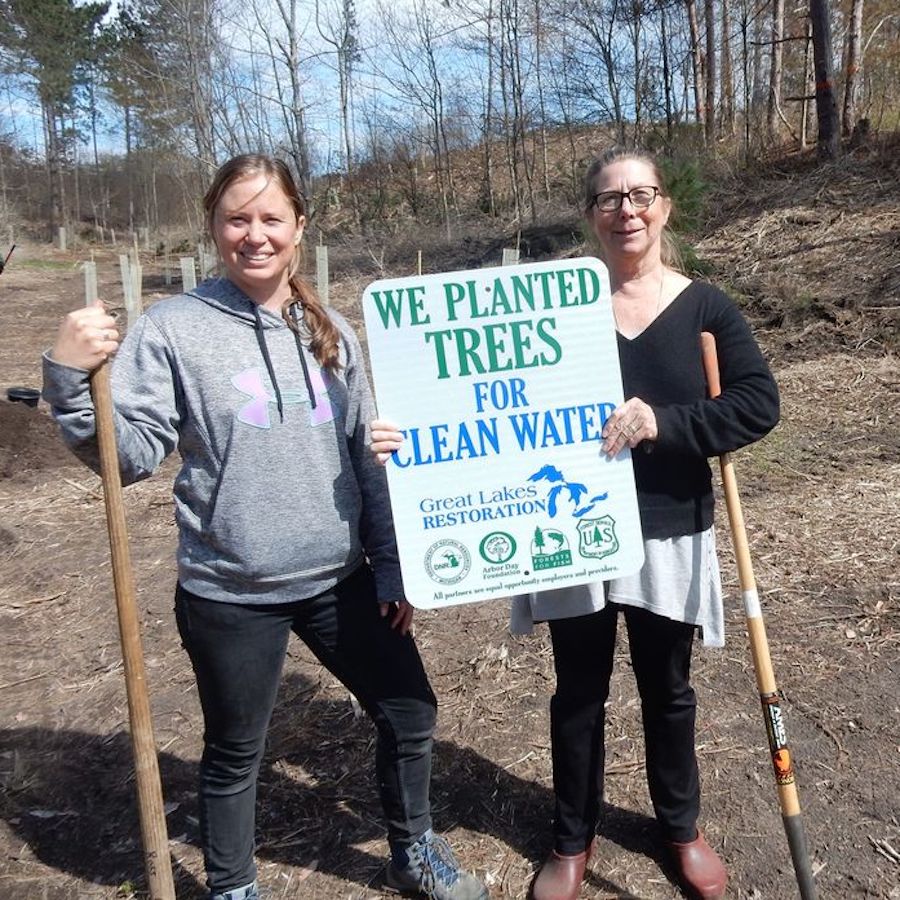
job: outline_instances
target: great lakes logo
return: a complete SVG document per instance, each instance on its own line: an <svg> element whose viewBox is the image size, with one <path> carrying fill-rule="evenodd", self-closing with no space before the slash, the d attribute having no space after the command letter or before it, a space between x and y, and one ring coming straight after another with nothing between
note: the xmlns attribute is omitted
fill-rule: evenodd
<svg viewBox="0 0 900 900"><path fill-rule="evenodd" d="M569 482L560 470L551 465L544 465L539 470L528 477L528 481L534 483L545 482L550 485L547 496L547 511L551 517L556 517L560 498L568 502L572 508L571 515L576 518L580 518L591 512L599 502L605 501L608 497L608 491L587 497L590 491L585 484L578 482Z"/></svg>
<svg viewBox="0 0 900 900"><path fill-rule="evenodd" d="M471 567L471 557L467 548L461 542L451 539L444 539L433 543L426 553L424 563L426 571L433 580L441 584L450 585L460 582L468 573Z"/></svg>
<svg viewBox="0 0 900 900"><path fill-rule="evenodd" d="M615 530L615 521L609 514L597 519L584 519L578 523L579 541L579 552L582 557L600 559L610 556L619 550L619 543Z"/></svg>
<svg viewBox="0 0 900 900"><path fill-rule="evenodd" d="M566 535L557 529L536 527L533 536L531 544L531 554L534 571L556 568L572 564L572 558Z"/></svg>

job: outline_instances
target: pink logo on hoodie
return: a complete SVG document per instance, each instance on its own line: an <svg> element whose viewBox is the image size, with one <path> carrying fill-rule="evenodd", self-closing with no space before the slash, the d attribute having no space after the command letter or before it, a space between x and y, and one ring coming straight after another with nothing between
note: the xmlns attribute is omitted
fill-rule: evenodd
<svg viewBox="0 0 900 900"><path fill-rule="evenodd" d="M261 369L253 366L232 377L231 383L237 390L251 399L238 410L237 420L257 428L268 429L272 427L270 406L277 404L277 398L265 386ZM313 392L316 398L316 406L310 409L310 424L314 426L333 421L334 413L324 378L320 370L311 368L309 374ZM282 400L284 405L311 403L305 386L299 390L286 390L282 392Z"/></svg>

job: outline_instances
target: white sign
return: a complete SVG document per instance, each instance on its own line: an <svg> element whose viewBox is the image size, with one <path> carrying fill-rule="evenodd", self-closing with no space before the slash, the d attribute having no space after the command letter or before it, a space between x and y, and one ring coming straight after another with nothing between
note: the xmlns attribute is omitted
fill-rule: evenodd
<svg viewBox="0 0 900 900"><path fill-rule="evenodd" d="M644 561L630 450L610 461L601 448L601 426L623 396L607 272L598 259L586 258L377 281L365 289L363 304L379 417L395 422L405 432L404 444L386 465L406 596L417 607L432 608L609 579L636 571Z"/></svg>

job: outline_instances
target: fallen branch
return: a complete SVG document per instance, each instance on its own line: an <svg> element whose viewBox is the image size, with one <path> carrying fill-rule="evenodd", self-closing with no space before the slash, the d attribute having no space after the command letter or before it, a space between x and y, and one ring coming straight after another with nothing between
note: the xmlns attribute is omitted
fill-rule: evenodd
<svg viewBox="0 0 900 900"><path fill-rule="evenodd" d="M0 690L3 690L39 679L51 674L52 673L48 671L12 682L0 685Z"/></svg>
<svg viewBox="0 0 900 900"><path fill-rule="evenodd" d="M62 590L61 592L43 597L34 598L29 600L18 602L3 604L4 608L17 609L21 609L30 605L52 601L64 596L67 592Z"/></svg>
<svg viewBox="0 0 900 900"><path fill-rule="evenodd" d="M70 478L64 478L64 481L71 486L83 492L88 494L95 499L102 501L104 499L102 495L94 490Z"/></svg>
<svg viewBox="0 0 900 900"><path fill-rule="evenodd" d="M900 854L886 839L877 839L869 835L868 837L875 850L890 861L896 864L900 864Z"/></svg>

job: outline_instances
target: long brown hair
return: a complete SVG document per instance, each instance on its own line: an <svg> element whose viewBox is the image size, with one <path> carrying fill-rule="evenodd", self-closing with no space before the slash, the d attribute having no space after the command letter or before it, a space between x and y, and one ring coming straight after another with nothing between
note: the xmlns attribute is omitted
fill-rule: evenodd
<svg viewBox="0 0 900 900"><path fill-rule="evenodd" d="M340 334L318 297L314 288L300 277L304 257L302 245L297 243L288 275L288 282L293 295L282 305L281 313L288 326L299 333L299 328L289 311L294 302L299 302L303 310L303 324L308 333L310 349L321 367L333 370L339 367L339 348ZM207 227L211 236L215 234L214 217L223 194L232 184L245 178L262 175L279 186L288 200L298 221L306 215L306 204L287 165L277 158L262 154L245 154L231 158L218 169L203 199Z"/></svg>
<svg viewBox="0 0 900 900"><path fill-rule="evenodd" d="M663 172L657 158L652 154L639 148L631 149L621 146L616 146L606 150L593 160L585 173L584 182L584 209L586 216L592 207L597 176L608 166L622 160L633 160L647 165L651 170L662 195L672 204L672 198ZM677 241L670 227L667 223L663 228L660 236L661 246L661 260L664 265L680 272L684 269L682 257ZM674 204L670 211L670 216L675 213Z"/></svg>

